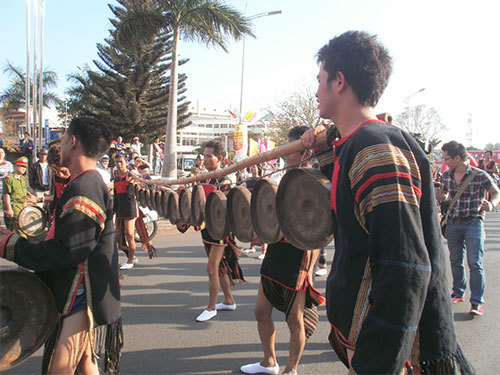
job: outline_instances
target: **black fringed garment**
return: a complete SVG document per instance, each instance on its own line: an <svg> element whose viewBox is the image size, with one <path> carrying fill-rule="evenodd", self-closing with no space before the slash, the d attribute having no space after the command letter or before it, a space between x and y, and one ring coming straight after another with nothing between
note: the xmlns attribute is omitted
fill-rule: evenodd
<svg viewBox="0 0 500 375"><path fill-rule="evenodd" d="M448 264L443 247L431 172L430 164L424 152L412 137L397 127L373 119L363 124L350 135L332 142L335 156L331 192L331 206L334 219L335 253L331 271L328 278L326 292L328 318L332 326L330 340L340 359L347 363L346 348L355 350L351 366L358 374L399 374L405 364L419 371L441 374L472 373L473 369L464 357L457 342L449 289L450 283L446 277Z"/></svg>
<svg viewBox="0 0 500 375"><path fill-rule="evenodd" d="M92 315L95 326L107 325L108 334L115 338L109 342L113 347L106 348L113 358L106 358L108 369L118 369L119 349L123 343L120 319L120 292L118 276L118 257L113 224L112 200L100 174L94 170L88 170L77 176L73 177L58 200L55 209L55 237L45 242L33 243L14 235L9 238L3 250L7 258L22 266L36 271L54 294L59 315L63 317L70 314L79 286L83 283L87 300L87 305Z"/></svg>

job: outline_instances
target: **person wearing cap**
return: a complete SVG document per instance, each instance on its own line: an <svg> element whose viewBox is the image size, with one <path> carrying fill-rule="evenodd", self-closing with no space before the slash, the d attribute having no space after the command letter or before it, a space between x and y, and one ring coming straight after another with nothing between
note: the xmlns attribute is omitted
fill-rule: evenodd
<svg viewBox="0 0 500 375"><path fill-rule="evenodd" d="M132 142L130 146L130 152L133 153L137 153L140 157L141 153L141 149L142 145L139 141L139 137L135 136L134 138L133 136Z"/></svg>
<svg viewBox="0 0 500 375"><path fill-rule="evenodd" d="M28 192L24 175L28 166L28 157L22 156L15 161L14 166L14 172L8 175L3 181L3 187L4 219L7 228L21 236L25 237L25 234L20 230L16 219L20 211L25 207L27 203L37 203L38 199L33 195Z"/></svg>
<svg viewBox="0 0 500 375"><path fill-rule="evenodd" d="M20 140L19 145L20 143L20 152L25 155L28 159L28 163L31 164L32 162L34 146L34 142L30 137L29 131L24 133L24 138Z"/></svg>
<svg viewBox="0 0 500 375"><path fill-rule="evenodd" d="M196 165L192 168L191 173L192 176L195 176L202 173L207 172L207 171L204 165L204 158L202 154L198 154L197 158L196 159Z"/></svg>
<svg viewBox="0 0 500 375"><path fill-rule="evenodd" d="M109 187L111 187L110 182L111 184L111 172L109 168L109 163L110 159L108 155L104 155L99 161L97 165L97 170L101 175L105 183Z"/></svg>
<svg viewBox="0 0 500 375"><path fill-rule="evenodd" d="M47 159L47 149L43 148L38 152L38 160L31 166L29 176L29 186L33 189L37 196L41 196L49 190L50 176L49 169L49 165Z"/></svg>

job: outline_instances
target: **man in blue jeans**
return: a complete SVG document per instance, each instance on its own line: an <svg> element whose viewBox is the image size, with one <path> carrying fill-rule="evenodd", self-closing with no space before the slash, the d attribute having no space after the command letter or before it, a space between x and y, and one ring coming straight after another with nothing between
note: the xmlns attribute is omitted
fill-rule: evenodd
<svg viewBox="0 0 500 375"><path fill-rule="evenodd" d="M466 279L464 260L466 252L470 271L471 307L470 313L476 315L483 315L483 310L485 283L485 278L483 265L484 241L485 235L483 223L486 211L491 211L500 203L500 192L489 175L485 172L469 165L466 149L463 145L454 141L450 141L442 146L443 159L449 168L443 173L441 185L442 196L449 194L451 199L455 196L461 185L474 170L478 172L459 198L450 212L446 231L446 236L448 243L453 281L453 291L451 297L453 303L465 301Z"/></svg>

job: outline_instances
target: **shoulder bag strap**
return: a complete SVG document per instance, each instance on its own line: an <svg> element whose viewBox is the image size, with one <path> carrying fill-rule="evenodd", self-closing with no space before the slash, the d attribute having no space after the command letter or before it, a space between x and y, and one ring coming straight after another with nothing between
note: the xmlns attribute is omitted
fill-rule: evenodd
<svg viewBox="0 0 500 375"><path fill-rule="evenodd" d="M447 213L444 220L443 221L444 224L446 224L450 213L452 209L460 197L467 187L478 173L478 170L473 170L472 172L463 183L455 195L450 203Z"/></svg>

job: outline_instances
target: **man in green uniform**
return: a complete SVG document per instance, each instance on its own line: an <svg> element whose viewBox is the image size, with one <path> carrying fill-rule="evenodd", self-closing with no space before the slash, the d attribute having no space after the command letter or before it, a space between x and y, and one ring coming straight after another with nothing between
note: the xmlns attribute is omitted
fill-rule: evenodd
<svg viewBox="0 0 500 375"><path fill-rule="evenodd" d="M5 210L4 214L6 218L7 228L24 237L26 237L24 233L18 228L17 217L19 213L25 206L27 202L37 203L37 198L28 192L24 175L28 166L28 158L23 156L16 160L14 166L14 173L9 174L3 181L3 193L4 191L3 200Z"/></svg>

